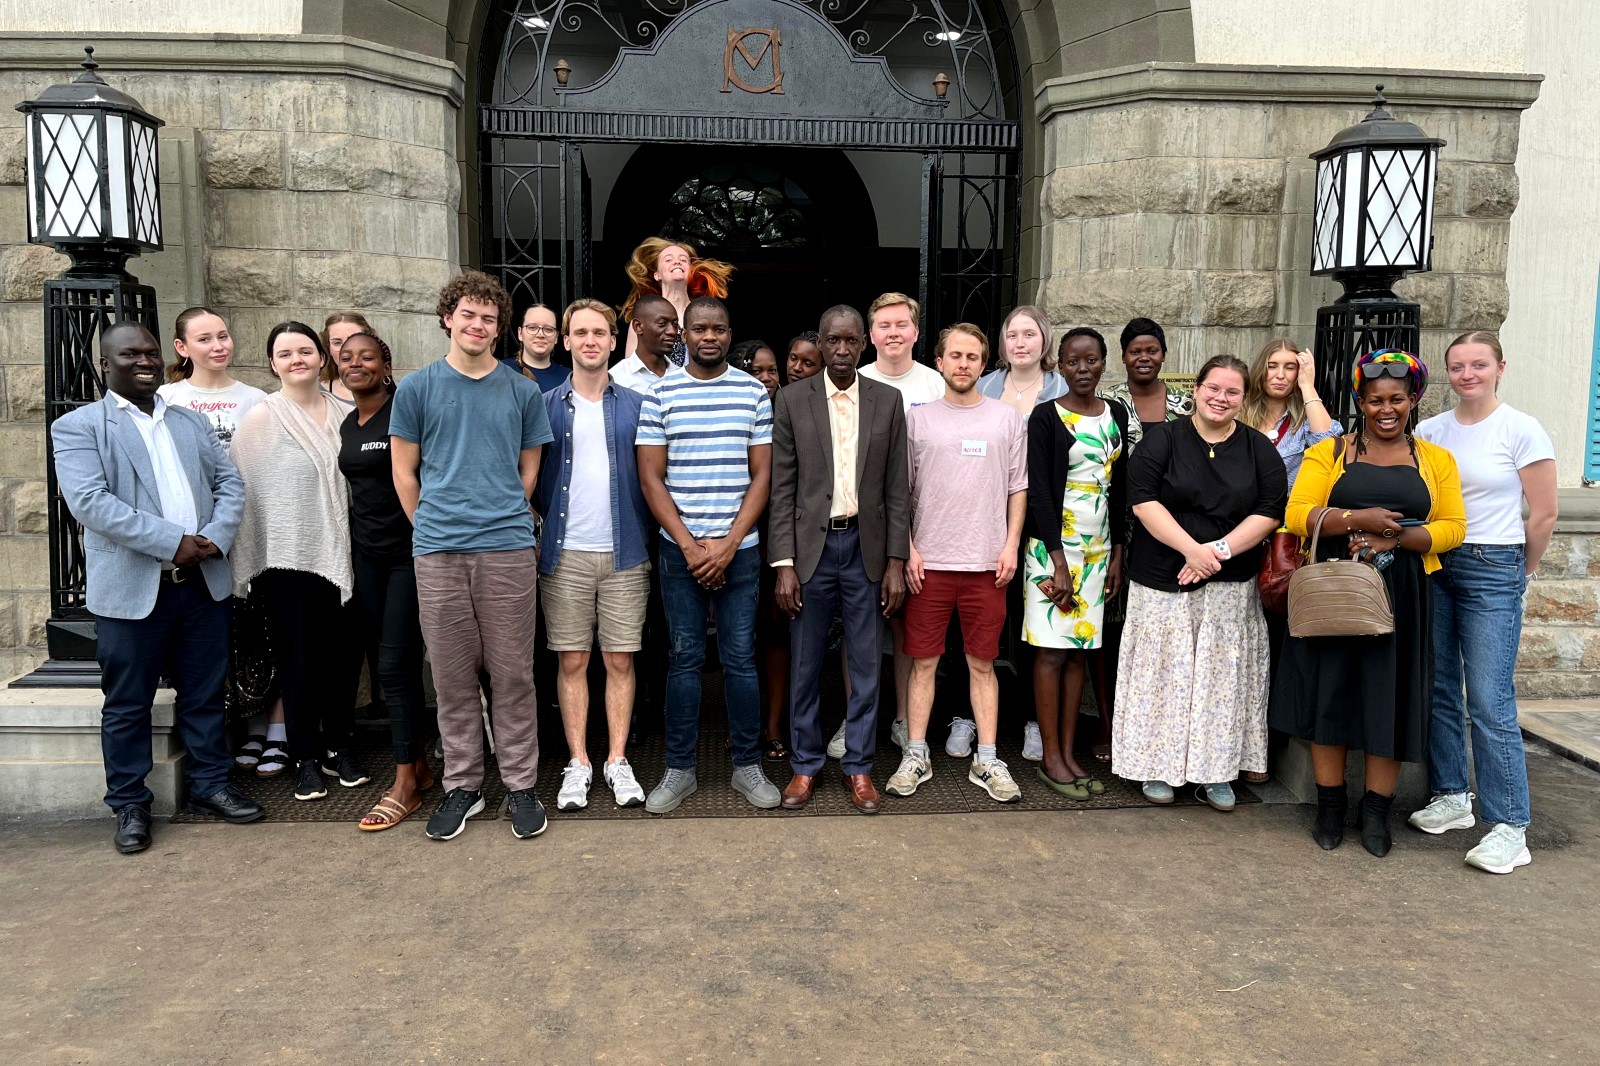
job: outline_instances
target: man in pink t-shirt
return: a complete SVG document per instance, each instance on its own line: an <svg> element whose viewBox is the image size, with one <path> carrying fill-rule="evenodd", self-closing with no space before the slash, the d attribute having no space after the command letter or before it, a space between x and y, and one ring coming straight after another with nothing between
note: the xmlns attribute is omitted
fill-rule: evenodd
<svg viewBox="0 0 1600 1066"><path fill-rule="evenodd" d="M993 667L1006 617L1005 587L1015 572L1027 490L1026 431L1022 417L1006 403L983 397L975 388L988 360L988 341L979 327L964 322L943 330L935 350L937 367L946 384L943 399L914 407L907 416L907 448L910 465L911 547L906 579L912 593L905 606L904 652L913 659L909 690L909 739L901 763L885 788L891 795L908 796L933 776L926 735L933 704L935 677L952 611L959 614L970 678L970 700L979 740L968 777L998 802L1016 802L1022 796L1005 763L997 757L998 686Z"/></svg>

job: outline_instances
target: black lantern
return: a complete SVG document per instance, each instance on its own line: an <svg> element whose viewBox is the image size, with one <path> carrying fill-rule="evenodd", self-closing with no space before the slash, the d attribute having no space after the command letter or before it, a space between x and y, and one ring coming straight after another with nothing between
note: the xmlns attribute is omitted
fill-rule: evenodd
<svg viewBox="0 0 1600 1066"><path fill-rule="evenodd" d="M1318 310L1315 348L1319 357L1318 387L1333 414L1348 424L1355 407L1348 383L1355 359L1369 351L1393 347L1416 352L1420 343L1420 306L1399 298L1391 288L1404 274L1431 270L1434 200L1439 152L1446 142L1428 135L1412 122L1397 120L1389 113L1380 83L1371 112L1359 123L1336 134L1326 147L1311 155L1317 163L1311 274L1336 278L1346 291L1338 301Z"/></svg>
<svg viewBox="0 0 1600 1066"><path fill-rule="evenodd" d="M37 99L16 105L27 116L26 149L30 242L51 245L72 258L72 265L61 277L44 283L44 374L46 434L55 419L104 395L95 344L100 333L113 322L137 321L158 335L155 292L125 271L127 258L162 248L157 131L163 123L99 77L90 46L82 70L71 82L47 88ZM49 661L13 686L99 686L94 622L85 604L85 570L80 528L58 494L53 458L47 457L51 598L47 635Z"/></svg>

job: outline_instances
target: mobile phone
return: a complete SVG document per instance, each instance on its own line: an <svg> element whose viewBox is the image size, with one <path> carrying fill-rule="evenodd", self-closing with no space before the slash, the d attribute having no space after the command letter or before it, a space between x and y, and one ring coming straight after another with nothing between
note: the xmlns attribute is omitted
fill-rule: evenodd
<svg viewBox="0 0 1600 1066"><path fill-rule="evenodd" d="M1398 525L1404 527L1416 527L1426 525L1426 520L1418 520L1404 519L1397 522Z"/></svg>

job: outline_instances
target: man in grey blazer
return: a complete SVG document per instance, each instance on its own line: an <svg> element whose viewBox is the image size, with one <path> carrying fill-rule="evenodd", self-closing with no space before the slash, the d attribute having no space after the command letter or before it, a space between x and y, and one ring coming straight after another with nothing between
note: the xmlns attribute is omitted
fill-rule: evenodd
<svg viewBox="0 0 1600 1066"><path fill-rule="evenodd" d="M843 617L851 683L841 767L852 804L863 813L875 813L882 802L870 777L875 750L880 664L880 611L885 618L899 609L905 597L904 567L909 554L909 505L906 424L899 390L857 374L856 366L865 345L864 321L857 310L841 304L825 312L818 328L826 372L781 388L774 409L772 492L770 498L768 549L776 574L776 602L791 618L791 724L794 776L781 797L784 809L801 809L809 802L826 755L820 721L820 675L836 604Z"/></svg>
<svg viewBox="0 0 1600 1066"><path fill-rule="evenodd" d="M103 694L102 747L108 785L105 801L117 814L116 848L125 854L146 849L150 841L151 707L164 668L169 666L176 691L176 725L188 751L189 809L235 822L257 821L265 812L228 784L229 759L224 733L224 686L229 658L231 569L226 556L242 517L244 483L207 421L190 410L167 406L156 393L163 371L160 343L142 324L123 322L108 326L99 339L107 396L57 419L51 426L53 454L61 496L83 529L88 608L96 617Z"/></svg>

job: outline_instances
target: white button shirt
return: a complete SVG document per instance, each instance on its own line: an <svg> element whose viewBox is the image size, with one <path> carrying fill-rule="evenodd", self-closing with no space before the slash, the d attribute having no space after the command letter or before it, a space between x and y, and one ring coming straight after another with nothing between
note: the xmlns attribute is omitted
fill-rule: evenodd
<svg viewBox="0 0 1600 1066"><path fill-rule="evenodd" d="M131 402L118 394L111 393L120 411L131 417L142 438L155 474L162 516L182 528L185 534L192 535L198 533L198 515L192 491L165 419L167 406L163 398L157 394L152 415L147 415Z"/></svg>

